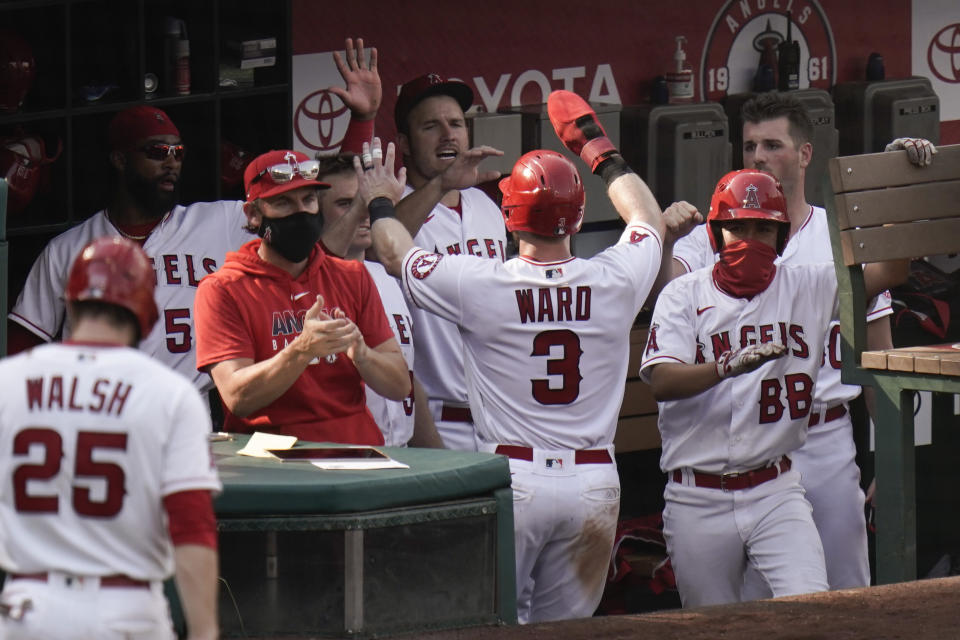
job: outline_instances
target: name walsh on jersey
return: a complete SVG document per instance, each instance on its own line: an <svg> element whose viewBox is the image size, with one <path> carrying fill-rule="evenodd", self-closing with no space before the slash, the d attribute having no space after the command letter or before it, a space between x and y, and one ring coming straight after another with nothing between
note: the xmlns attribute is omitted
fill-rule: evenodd
<svg viewBox="0 0 960 640"><path fill-rule="evenodd" d="M89 388L85 380L82 387L76 376L65 378L59 374L45 377L31 378L26 380L27 409L31 411L37 410L62 411L83 411L120 416L133 385L118 381L114 381L104 378L97 378Z"/></svg>
<svg viewBox="0 0 960 640"><path fill-rule="evenodd" d="M535 322L583 321L590 320L591 286L579 286L575 289L565 287L544 287L536 289L536 294L533 288L515 290L519 316L521 323Z"/></svg>

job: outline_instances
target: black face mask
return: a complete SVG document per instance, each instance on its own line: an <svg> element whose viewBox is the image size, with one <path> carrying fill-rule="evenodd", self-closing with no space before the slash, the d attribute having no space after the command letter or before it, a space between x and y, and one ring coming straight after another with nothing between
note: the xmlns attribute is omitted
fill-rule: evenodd
<svg viewBox="0 0 960 640"><path fill-rule="evenodd" d="M257 233L269 245L288 261L295 263L299 262L307 258L320 237L323 225L323 220L320 213L298 212L282 218L268 218L263 216Z"/></svg>

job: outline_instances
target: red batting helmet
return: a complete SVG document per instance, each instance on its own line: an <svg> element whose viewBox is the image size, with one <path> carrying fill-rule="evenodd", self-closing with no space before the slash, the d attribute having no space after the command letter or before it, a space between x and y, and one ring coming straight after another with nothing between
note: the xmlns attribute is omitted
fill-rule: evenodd
<svg viewBox="0 0 960 640"><path fill-rule="evenodd" d="M67 301L98 301L119 306L128 310L138 319L141 339L147 336L158 318L158 310L154 300L155 274L148 257L136 243L120 237L103 237L94 240L83 248L72 265L65 293Z"/></svg>
<svg viewBox="0 0 960 640"><path fill-rule="evenodd" d="M558 237L575 234L579 231L583 219L585 196L583 186L577 169L569 159L557 152L549 150L535 150L523 155L514 166L511 175L501 180L498 184L503 195L502 210L508 231L527 231L544 237Z"/></svg>
<svg viewBox="0 0 960 640"><path fill-rule="evenodd" d="M790 221L787 215L787 203L780 183L774 176L765 171L754 169L744 169L728 173L718 182L711 200L710 208L707 218L709 236L713 250L718 253L724 246L719 222L742 219L760 219L771 220L780 224L776 249L778 254L782 254L790 228Z"/></svg>
<svg viewBox="0 0 960 640"><path fill-rule="evenodd" d="M31 87L35 74L35 61L29 44L20 35L5 29L0 31L0 113L13 113L17 111Z"/></svg>
<svg viewBox="0 0 960 640"><path fill-rule="evenodd" d="M62 150L62 143L58 140L57 149L53 156L47 156L45 142L41 137L20 131L15 135L8 138L0 139L0 178L6 178L8 182L8 209L11 214L18 214L25 210L42 184L46 185L49 181L47 166L56 161Z"/></svg>

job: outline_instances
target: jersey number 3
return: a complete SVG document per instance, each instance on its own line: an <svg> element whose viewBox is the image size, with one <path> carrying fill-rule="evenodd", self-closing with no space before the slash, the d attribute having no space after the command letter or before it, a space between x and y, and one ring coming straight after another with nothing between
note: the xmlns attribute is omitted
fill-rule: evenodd
<svg viewBox="0 0 960 640"><path fill-rule="evenodd" d="M569 404L578 398L581 378L579 366L582 353L579 336L573 331L564 329L543 331L535 336L531 356L550 356L552 346L562 347L562 357L547 360L546 373L551 376L557 375L562 376L562 385L558 388L551 388L549 379L531 379L533 398L542 405L550 405Z"/></svg>
<svg viewBox="0 0 960 640"><path fill-rule="evenodd" d="M103 500L93 500L89 486L72 485L72 505L78 515L96 517L114 517L122 509L124 497L125 472L119 465L109 462L98 462L93 459L94 449L113 449L125 451L127 446L127 433L81 431L77 433L74 479L99 479L106 482ZM13 477L15 507L18 512L41 513L57 513L59 509L59 495L29 495L27 482L50 480L60 472L63 458L63 443L61 435L57 431L48 428L32 427L20 431L13 440L13 455L27 455L33 446L43 447L44 455L42 462L22 464L14 468Z"/></svg>

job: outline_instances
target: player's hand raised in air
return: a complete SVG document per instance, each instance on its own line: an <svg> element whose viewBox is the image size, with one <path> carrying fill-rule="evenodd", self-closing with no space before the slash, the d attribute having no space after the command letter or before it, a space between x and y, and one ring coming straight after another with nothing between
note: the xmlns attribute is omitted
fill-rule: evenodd
<svg viewBox="0 0 960 640"><path fill-rule="evenodd" d="M389 199L395 204L403 197L403 192L406 181L406 168L402 167L394 176L395 146L391 141L387 146L386 154L383 153L380 138L374 137L372 144L364 142L361 155L354 158L354 166L358 180L358 190L357 195L367 206L373 200L379 197L385 197Z"/></svg>
<svg viewBox="0 0 960 640"><path fill-rule="evenodd" d="M480 171L478 167L479 163L487 157L496 157L504 155L502 151L486 145L482 145L458 153L456 159L440 175L441 187L444 192L453 190L466 189L481 183L500 178L500 172L494 170Z"/></svg>
<svg viewBox="0 0 960 640"><path fill-rule="evenodd" d="M324 300L322 295L317 295L316 301L306 313L304 317L302 330L296 341L298 348L304 353L321 359L346 351L352 346L355 339L354 333L356 326L344 316L342 311L337 308L334 312L340 311L339 317L331 317L324 309Z"/></svg>
<svg viewBox="0 0 960 640"><path fill-rule="evenodd" d="M666 229L664 244L671 245L691 232L704 218L695 206L685 201L680 201L672 204L663 211L663 219Z"/></svg>
<svg viewBox="0 0 960 640"><path fill-rule="evenodd" d="M786 346L777 343L769 342L760 344L749 345L739 350L732 350L724 352L716 362L717 372L720 378L732 377L755 370L768 361L784 356L786 352Z"/></svg>
<svg viewBox="0 0 960 640"><path fill-rule="evenodd" d="M369 63L365 60L363 38L356 38L356 47L352 38L346 38L345 43L346 60L345 62L338 51L333 53L335 63L347 87L332 86L327 89L338 96L352 112L353 117L359 120L370 120L375 117L382 101L382 90L381 81L377 68L377 48L371 48Z"/></svg>

